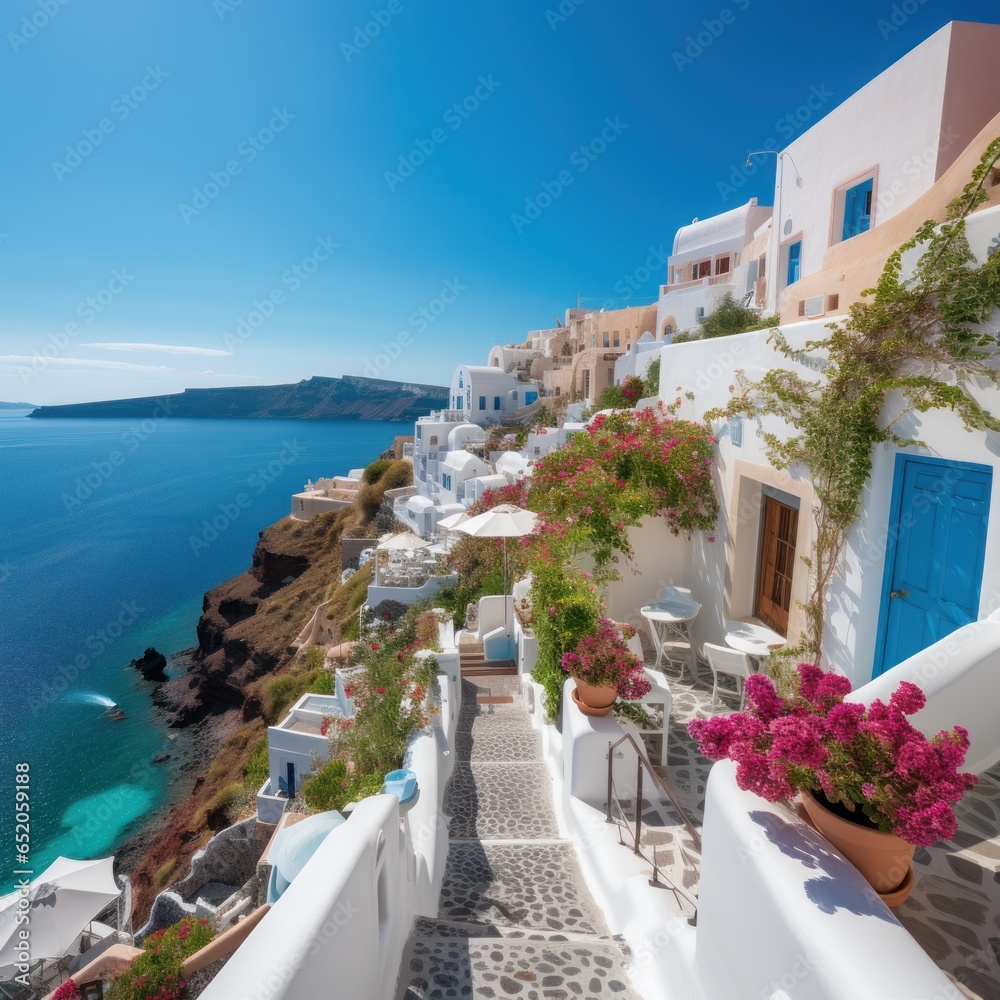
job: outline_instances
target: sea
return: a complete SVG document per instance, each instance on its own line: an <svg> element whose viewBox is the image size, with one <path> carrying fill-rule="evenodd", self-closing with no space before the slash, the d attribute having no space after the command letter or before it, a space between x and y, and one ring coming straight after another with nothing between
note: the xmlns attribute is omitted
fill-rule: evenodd
<svg viewBox="0 0 1000 1000"><path fill-rule="evenodd" d="M28 867L38 873L59 854L78 859L108 856L178 791L178 747L151 704L150 687L128 663L151 645L167 655L193 646L204 592L249 567L259 532L290 512L290 497L310 479L341 474L367 464L413 425L373 421L314 421L214 419L29 419L26 411L0 410L0 787L7 787L0 822L0 889L11 887L13 869L27 867L16 858L14 791L18 771L29 775L30 835ZM120 720L104 714L115 704L126 713ZM171 759L154 766L152 758L165 754Z"/></svg>

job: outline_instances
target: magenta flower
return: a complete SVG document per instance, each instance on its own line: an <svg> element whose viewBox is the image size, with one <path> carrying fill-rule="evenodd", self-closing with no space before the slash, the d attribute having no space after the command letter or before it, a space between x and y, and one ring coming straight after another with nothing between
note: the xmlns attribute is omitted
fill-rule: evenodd
<svg viewBox="0 0 1000 1000"><path fill-rule="evenodd" d="M915 845L925 846L954 837L958 824L952 807L978 780L974 774L961 772L969 746L968 732L960 726L928 738L907 719L925 705L925 695L917 685L904 681L886 703L876 698L869 706L844 700L852 688L846 677L810 664L798 665L798 689L794 696L783 698L768 677L756 674L746 680L747 711L690 722L688 730L708 759L733 759L738 786L773 802L788 799L800 789L822 794L831 802L864 807L864 814L881 830L893 832Z"/></svg>

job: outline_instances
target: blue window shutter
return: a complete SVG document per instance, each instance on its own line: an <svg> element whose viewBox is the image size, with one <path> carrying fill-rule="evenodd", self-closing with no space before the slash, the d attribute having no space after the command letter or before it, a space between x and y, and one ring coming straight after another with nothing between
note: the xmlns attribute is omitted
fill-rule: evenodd
<svg viewBox="0 0 1000 1000"><path fill-rule="evenodd" d="M493 406L494 410L501 410L501 396L494 396L494 402Z"/></svg>
<svg viewBox="0 0 1000 1000"><path fill-rule="evenodd" d="M480 411L486 411L486 396L482 395L479 398L479 407Z"/></svg>
<svg viewBox="0 0 1000 1000"><path fill-rule="evenodd" d="M845 193L842 239L846 240L870 229L873 191L873 177L868 179L848 189Z"/></svg>
<svg viewBox="0 0 1000 1000"><path fill-rule="evenodd" d="M788 250L787 284L790 285L798 281L800 277L801 257L802 242L801 240L789 245Z"/></svg>

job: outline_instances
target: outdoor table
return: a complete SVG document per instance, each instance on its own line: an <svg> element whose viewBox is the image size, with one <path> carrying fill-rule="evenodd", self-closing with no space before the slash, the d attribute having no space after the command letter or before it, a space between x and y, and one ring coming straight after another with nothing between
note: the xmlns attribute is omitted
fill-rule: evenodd
<svg viewBox="0 0 1000 1000"><path fill-rule="evenodd" d="M763 624L729 619L726 624L725 640L727 645L750 656L757 671L761 670L774 649L785 645L786 639Z"/></svg>
<svg viewBox="0 0 1000 1000"><path fill-rule="evenodd" d="M658 640L656 651L656 669L660 669L663 656L663 644L673 638L689 644L689 662L693 676L697 678L696 654L690 631L690 624L700 611L701 605L692 598L689 592L665 587L658 602L641 607L640 612L644 618L651 622Z"/></svg>

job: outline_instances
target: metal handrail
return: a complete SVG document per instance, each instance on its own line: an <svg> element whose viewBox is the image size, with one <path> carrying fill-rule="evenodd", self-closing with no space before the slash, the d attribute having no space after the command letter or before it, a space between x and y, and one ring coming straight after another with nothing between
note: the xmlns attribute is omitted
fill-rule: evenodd
<svg viewBox="0 0 1000 1000"><path fill-rule="evenodd" d="M631 734L625 733L620 739L613 743L609 740L608 759L608 778L606 822L618 822L612 815L613 803L617 803L613 779L614 751L626 741L632 745L637 757L634 849L634 854L644 857L640 848L642 825L643 780L643 767L647 770L658 788L666 795L690 835L699 854L702 849L701 836L691 821L671 790L656 772L646 756L645 751ZM659 881L659 870L654 846L652 853L653 877L650 882L651 886L670 888ZM697 909L697 902L675 884L673 889L688 900L695 907L696 913L691 922L696 921ZM619 804L619 809L627 827L629 822Z"/></svg>

